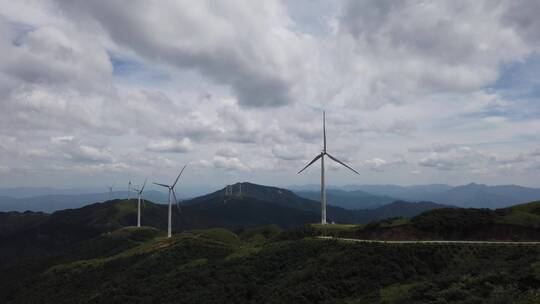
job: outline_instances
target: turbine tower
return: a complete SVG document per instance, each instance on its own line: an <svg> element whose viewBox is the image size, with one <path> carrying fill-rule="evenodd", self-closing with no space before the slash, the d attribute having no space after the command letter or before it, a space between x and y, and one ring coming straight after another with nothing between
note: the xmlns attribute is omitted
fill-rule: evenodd
<svg viewBox="0 0 540 304"><path fill-rule="evenodd" d="M300 171L296 174L299 174L319 159L321 159L321 224L326 224L326 199L325 176L325 172L324 157L327 156L334 161L340 164L354 172L354 173L359 174L358 172L339 160L328 153L327 154L326 145L325 117L325 113L323 110L323 148L320 154L318 155Z"/></svg>
<svg viewBox="0 0 540 304"><path fill-rule="evenodd" d="M128 195L127 199L129 202L130 198L131 186L132 185L131 181L129 181L128 186L128 192L127 197Z"/></svg>
<svg viewBox="0 0 540 304"><path fill-rule="evenodd" d="M132 190L135 190L138 194L138 204L137 223L137 227L140 227L141 219L141 200L143 197L142 193L143 193L144 188L147 181L147 179L146 178L141 189L140 190L135 188Z"/></svg>
<svg viewBox="0 0 540 304"><path fill-rule="evenodd" d="M169 190L169 199L168 220L168 237L170 238L172 235L171 223L172 221L172 199L174 198L175 203L177 203L177 200L175 195L174 188L178 181L182 173L186 167L188 165L185 165L182 169L174 183L173 182L172 186L158 183L153 183L156 185L168 188Z"/></svg>
<svg viewBox="0 0 540 304"><path fill-rule="evenodd" d="M107 187L109 190L108 196L108 200L111 200L112 198L112 196L114 184L112 185Z"/></svg>

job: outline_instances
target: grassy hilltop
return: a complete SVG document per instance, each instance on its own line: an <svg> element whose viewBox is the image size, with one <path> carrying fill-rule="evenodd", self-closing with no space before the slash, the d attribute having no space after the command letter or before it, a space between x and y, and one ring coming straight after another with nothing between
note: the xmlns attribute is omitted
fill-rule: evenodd
<svg viewBox="0 0 540 304"><path fill-rule="evenodd" d="M489 209L461 208L445 208L427 211L411 218L392 218L373 222L366 225L330 225L326 226L316 225L312 226L318 233L331 236L365 239L388 240L472 240L515 241L540 241L540 201L517 205L511 207L493 210Z"/></svg>

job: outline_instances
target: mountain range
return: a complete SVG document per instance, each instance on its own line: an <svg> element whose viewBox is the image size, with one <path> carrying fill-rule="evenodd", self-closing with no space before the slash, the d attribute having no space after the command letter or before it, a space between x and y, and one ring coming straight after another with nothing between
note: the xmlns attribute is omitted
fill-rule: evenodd
<svg viewBox="0 0 540 304"><path fill-rule="evenodd" d="M114 191L110 197L108 193L94 193L72 194L50 194L16 198L7 196L0 196L0 211L30 211L53 212L59 210L74 208L78 208L93 202L104 201L110 199L122 199L127 198L127 191ZM168 195L160 191L150 190L144 193L145 198L151 201L160 202L168 202ZM137 195L132 192L131 197L133 198Z"/></svg>
<svg viewBox="0 0 540 304"><path fill-rule="evenodd" d="M0 245L3 249L0 253L0 257L47 255L63 250L67 247L100 234L113 231L122 227L135 225L137 213L136 200L122 200L118 199L100 203L95 203L80 208L61 210L50 214L39 212L0 212ZM320 221L320 203L300 197L288 190L242 182L242 195L226 195L225 188L206 195L182 202L182 204L173 208L172 219L173 231L221 227L235 230L264 225L275 224L282 228L290 228ZM411 217L427 210L448 207L430 202L413 203L398 201L378 208L361 210L349 210L337 207L329 206L327 212L329 221L340 223L367 223L371 221L391 217ZM162 230L166 230L168 209L167 205L157 204L147 201L142 207L142 225L156 228Z"/></svg>
<svg viewBox="0 0 540 304"><path fill-rule="evenodd" d="M348 191L339 189L330 189L326 190L327 202L330 205L352 210L359 209L369 209L379 207L393 202L398 200L400 200L392 197L381 195L376 195L359 190ZM298 190L294 192L300 196L309 199L319 201L321 196L320 190L316 191Z"/></svg>
<svg viewBox="0 0 540 304"><path fill-rule="evenodd" d="M506 207L517 204L538 200L540 199L540 189L513 185L506 185L490 186L481 184L471 183L470 184L454 187L441 184L436 184L412 186L382 185L349 185L337 188L333 187L328 190L328 203L334 205L350 209L369 208L369 206L379 206L389 199L394 200L417 201L428 201L460 207L473 208L489 208L493 209ZM307 198L316 198L320 196L320 191L312 185L308 185L303 187L295 186L296 192L300 195Z"/></svg>
<svg viewBox="0 0 540 304"><path fill-rule="evenodd" d="M493 186L472 183L454 187L442 184L419 185L415 186L381 185L348 185L340 187L329 186L327 190L328 204L333 206L351 210L358 209L373 209L399 200L413 202L427 201L461 207L484 208L500 208L540 199L540 189L513 185L505 185ZM0 188L0 211L35 211L50 212L70 208L78 208L91 203L107 200L110 194L103 192L97 192L93 189L63 189L27 187L23 188ZM320 185L306 185L304 186L294 186L288 187L301 197L316 201L320 201ZM210 187L198 186L194 188L185 187L177 194L185 200L192 201L189 196L197 198ZM165 203L168 199L166 193L149 189L145 194L146 199L155 202ZM127 192L117 191L113 193L112 198L117 199L127 198ZM191 195L197 193L197 196ZM95 192L87 192L91 190Z"/></svg>

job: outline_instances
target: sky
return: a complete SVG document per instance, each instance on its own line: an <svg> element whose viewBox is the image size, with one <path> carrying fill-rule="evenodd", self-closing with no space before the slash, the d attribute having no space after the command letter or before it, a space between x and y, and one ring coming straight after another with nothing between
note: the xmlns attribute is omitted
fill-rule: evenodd
<svg viewBox="0 0 540 304"><path fill-rule="evenodd" d="M198 1L138 0L0 0L0 187L34 186L47 187L104 187L111 184L143 183L144 178L161 183L172 182L184 164L189 164L181 181L183 187L198 185L220 186L242 181L281 186L319 183L320 168L317 164L298 175L298 171L322 150L322 110L326 111L329 152L361 173L357 175L327 160L327 183L334 185L357 184L396 184L405 185L439 183L458 185L473 182L491 184L515 184L540 187L540 2L536 0L510 1L484 0L472 1L302 0L298 1L202 0Z"/></svg>

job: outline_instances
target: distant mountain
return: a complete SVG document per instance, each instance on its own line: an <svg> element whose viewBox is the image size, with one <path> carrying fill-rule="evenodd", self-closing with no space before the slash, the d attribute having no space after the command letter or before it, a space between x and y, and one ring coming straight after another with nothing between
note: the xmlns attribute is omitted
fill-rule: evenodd
<svg viewBox="0 0 540 304"><path fill-rule="evenodd" d="M37 187L6 187L4 188L0 188L0 197L21 198L27 198L54 195L72 195L93 194L106 193L106 187L90 187L68 188ZM185 185L181 184L176 187L178 197L189 198L201 195L217 188L204 185ZM127 184L120 186L117 184L114 190L122 190L114 192L123 193L127 193ZM148 192L154 190L151 185L147 185ZM126 194L122 194L122 197L126 197Z"/></svg>
<svg viewBox="0 0 540 304"><path fill-rule="evenodd" d="M471 183L470 184L454 187L446 185L438 184L411 186L383 185L350 185L340 188L349 191L355 191L360 190L378 196L387 196L408 201L430 201L462 207L489 208L501 208L540 199L540 189L511 185L490 186L481 184Z"/></svg>
<svg viewBox="0 0 540 304"><path fill-rule="evenodd" d="M500 208L522 203L538 200L540 199L540 189L524 187L513 185L490 186L472 183L467 185L455 187L436 196L436 201L455 205L463 207L492 208Z"/></svg>
<svg viewBox="0 0 540 304"><path fill-rule="evenodd" d="M206 206L210 202L221 201L225 202L231 198L249 200L254 198L258 200L265 201L284 207L297 209L315 214L320 218L320 202L302 197L289 190L275 187L259 185L245 182L232 185L232 195L226 197L225 188L207 195L188 200L181 202L185 205L197 205ZM411 216L430 209L449 207L447 205L443 205L432 203L418 203L401 202L401 204L394 205L392 204L385 208L384 205L378 208L368 209L349 210L344 208L331 205L327 206L327 217L328 221L334 221L340 223L365 223L382 218L383 214L391 212L391 216ZM356 193L352 193L352 197L363 195L360 192ZM395 201L389 198L380 198L387 199L388 203ZM240 186L242 190L240 197ZM373 198L372 194L367 196ZM395 210L390 212L387 210ZM333 193L334 190L329 190Z"/></svg>
<svg viewBox="0 0 540 304"><path fill-rule="evenodd" d="M357 209L369 209L379 207L388 204L397 200L397 199L391 197L375 195L360 190L352 191L347 191L336 189L329 189L326 191L328 204L330 205L352 210ZM296 194L302 197L317 201L320 201L320 190L318 191L295 191Z"/></svg>
<svg viewBox="0 0 540 304"><path fill-rule="evenodd" d="M86 194L54 194L37 196L16 198L3 196L0 196L0 211L31 211L52 212L65 209L77 208L96 202L101 202L109 199L109 193L88 193ZM168 202L168 196L163 192L152 190L144 192L146 199L157 202ZM127 198L127 191L118 191L112 193L112 199L123 199ZM136 194L132 192L131 197L134 198Z"/></svg>
<svg viewBox="0 0 540 304"><path fill-rule="evenodd" d="M404 200L412 200L416 201L421 200L430 200L430 195L442 193L454 188L451 186L440 184L430 184L428 185L405 186L391 185L347 185L342 187L343 190L350 191L355 191L360 190L371 194L387 196L393 197Z"/></svg>

